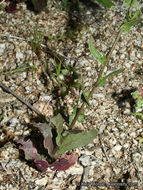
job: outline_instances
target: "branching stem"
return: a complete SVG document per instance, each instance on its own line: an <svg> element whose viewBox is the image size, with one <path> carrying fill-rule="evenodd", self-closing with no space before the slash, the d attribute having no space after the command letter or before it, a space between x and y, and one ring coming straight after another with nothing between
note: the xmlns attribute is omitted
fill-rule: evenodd
<svg viewBox="0 0 143 190"><path fill-rule="evenodd" d="M122 32L122 31L121 29L118 33L118 34L112 46L112 47L109 52L107 56L106 60L104 64L102 64L101 69L100 71L97 79L93 86L93 87L88 97L88 98L92 97L92 96L94 93L96 88L97 88L100 81L103 75L105 67L107 66L112 54L113 50L114 50L116 45L118 42ZM84 107L86 103L84 101L82 105L83 106L81 106L76 115L69 128L72 129L74 126L79 116L84 108Z"/></svg>

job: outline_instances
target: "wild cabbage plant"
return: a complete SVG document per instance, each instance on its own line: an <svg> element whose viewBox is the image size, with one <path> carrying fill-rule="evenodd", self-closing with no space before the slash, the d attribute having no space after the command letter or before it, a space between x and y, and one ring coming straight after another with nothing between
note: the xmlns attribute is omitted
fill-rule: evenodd
<svg viewBox="0 0 143 190"><path fill-rule="evenodd" d="M117 36L110 51L105 55L97 50L94 45L94 39L91 37L89 41L89 49L96 62L99 64L100 70L96 81L90 91L86 92L83 91L82 96L83 103L81 107L73 109L73 114L69 118L69 126L68 130L63 130L63 123L64 121L60 113L49 120L51 122L47 122L34 124L34 125L39 131L43 135L43 143L44 147L48 152L47 156L40 155L30 139L26 141L22 138L17 141L17 143L21 144L19 148L23 150L25 154L25 160L33 160L38 169L43 172L47 170L47 168L51 168L53 170L59 170L59 171L68 169L70 166L74 165L77 160L79 155L76 153L69 154L69 150L70 151L76 148L82 147L90 143L97 137L97 132L94 128L88 131L78 131L72 130L77 120L79 121L79 117L83 116L84 106L89 104L89 98L91 98L97 87L104 85L109 77L115 76L124 71L123 67L108 74L104 71L106 66L108 65L109 60L116 45L121 35L124 31L129 32L132 26L142 21L139 17L139 11L133 12L132 9L137 4L137 0L129 1L131 0L125 0L126 6L129 6L129 10L124 21L124 22L120 28ZM142 91L133 95L138 98L137 106L139 107L143 105L141 100L143 97ZM49 155L52 161L51 163L48 159Z"/></svg>
<svg viewBox="0 0 143 190"><path fill-rule="evenodd" d="M38 128L44 138L43 145L44 143L44 148L48 150L48 153L53 160L57 160L50 164L49 164L48 160L45 159L47 158L43 158L43 155L38 154L38 152L30 139L26 141L22 138L17 141L17 143L21 144L22 146L18 147L23 150L25 154L25 159L30 160L34 160L35 163L38 169L43 172L47 170L48 166L49 167L53 170L66 170L76 162L78 158L78 154L76 153L69 155L64 153L70 150L84 146L88 144L93 141L97 134L97 130L93 129L88 132L86 132L66 131L66 135L63 135L63 119L62 117L59 113L58 115L50 119L50 121L56 128L57 133L56 140L56 146L54 146L52 127L48 125L50 124L44 123L40 123L33 125Z"/></svg>

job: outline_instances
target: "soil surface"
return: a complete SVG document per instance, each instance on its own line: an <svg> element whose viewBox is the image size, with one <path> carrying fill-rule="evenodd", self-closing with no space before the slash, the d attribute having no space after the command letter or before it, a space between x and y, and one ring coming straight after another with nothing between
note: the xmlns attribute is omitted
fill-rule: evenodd
<svg viewBox="0 0 143 190"><path fill-rule="evenodd" d="M139 24L133 27L129 33L123 33L113 53L108 66L105 70L106 74L119 69L125 69L122 73L109 79L104 86L97 88L93 96L90 100L90 106L86 106L85 111L85 118L82 123L76 122L75 128L81 130L97 129L98 133L97 138L91 143L85 147L76 149L71 152L79 154L79 158L77 163L66 171L53 171L49 169L43 173L36 170L31 163L28 162L21 156L17 144L13 142L21 136L26 137L31 134L31 123L39 119L35 113L14 97L0 88L0 190L65 190L86 189L90 190L95 189L113 189L128 190L143 189L143 143L138 142L143 135L143 121L131 115L134 109L134 102L131 93L135 91L143 88L143 25ZM78 98L81 93L79 89L72 87L66 96L61 98L56 77L54 62L54 55L50 52L45 51L44 47L38 48L38 52L33 50L29 42L33 41L37 31L41 31L42 42L47 48L57 51L57 56L61 56L65 60L62 64L76 68L78 73L82 76L85 91L91 89L98 75L100 68L100 64L96 63L89 50L89 40L92 36L95 41L95 47L100 51L106 54L110 49L117 35L119 28L125 17L127 9L123 8L121 0L115 6L108 10L89 1L81 4L80 10L71 8L69 12L65 10L56 8L51 1L48 1L47 10L37 14L27 9L24 3L18 4L19 11L14 14L9 14L3 10L0 10L0 82L2 82L17 94L26 100L48 118L51 118L55 113L59 109L65 118L65 122L64 127L67 128L67 118L72 112ZM67 80L61 73L60 79L63 83ZM77 82L82 82L80 77ZM6 2L1 2L4 6ZM35 38L40 40L40 36Z"/></svg>

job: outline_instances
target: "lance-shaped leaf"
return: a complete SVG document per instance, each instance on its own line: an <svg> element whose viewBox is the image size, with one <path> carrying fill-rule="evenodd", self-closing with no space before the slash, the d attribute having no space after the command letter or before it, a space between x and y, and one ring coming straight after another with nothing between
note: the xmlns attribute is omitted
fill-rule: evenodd
<svg viewBox="0 0 143 190"><path fill-rule="evenodd" d="M38 12L42 11L46 6L47 4L47 0L32 0L32 3L34 7L34 10Z"/></svg>
<svg viewBox="0 0 143 190"><path fill-rule="evenodd" d="M15 142L18 142L16 143L23 145L19 147L19 148L23 150L25 154L25 159L28 160L32 160L39 159L42 157L38 154L37 150L33 145L32 141L30 139L26 141L25 142L23 138L21 138Z"/></svg>
<svg viewBox="0 0 143 190"><path fill-rule="evenodd" d="M125 0L124 5L128 7L128 6L132 6L129 8L133 7L131 8L138 8L139 6L139 1L137 0Z"/></svg>
<svg viewBox="0 0 143 190"><path fill-rule="evenodd" d="M114 3L110 0L96 0L97 2L108 8L111 8L109 7L114 6Z"/></svg>
<svg viewBox="0 0 143 190"><path fill-rule="evenodd" d="M137 10L132 17L131 20L135 20L137 16L139 16L141 12L140 10Z"/></svg>
<svg viewBox="0 0 143 190"><path fill-rule="evenodd" d="M84 109L83 109L78 117L78 121L81 122L84 120Z"/></svg>
<svg viewBox="0 0 143 190"><path fill-rule="evenodd" d="M57 129L57 133L56 142L58 146L60 145L61 135L61 134L63 130L63 119L61 115L62 114L58 114L58 115L50 119L51 122L55 125Z"/></svg>
<svg viewBox="0 0 143 190"><path fill-rule="evenodd" d="M143 113L132 113L133 116L139 116L143 121Z"/></svg>
<svg viewBox="0 0 143 190"><path fill-rule="evenodd" d="M125 6L130 6L130 5L132 1L133 0L125 0L124 3Z"/></svg>
<svg viewBox="0 0 143 190"><path fill-rule="evenodd" d="M44 146L47 150L48 149L49 156L50 155L52 155L53 149L53 143L52 139L53 135L52 134L51 129L47 123L37 123L39 124L35 124L35 128L36 126L40 131L42 134L44 138Z"/></svg>
<svg viewBox="0 0 143 190"><path fill-rule="evenodd" d="M96 61L102 64L106 61L106 56L102 54L102 53L97 51L97 50L94 46L94 39L91 37L89 41L89 49L92 55Z"/></svg>
<svg viewBox="0 0 143 190"><path fill-rule="evenodd" d="M53 171L57 170L60 171L64 171L68 169L73 165L74 165L78 158L78 154L76 153L74 154L69 155L65 154L62 154L60 158L58 158L60 159L56 161L52 164L51 165Z"/></svg>
<svg viewBox="0 0 143 190"><path fill-rule="evenodd" d="M90 93L89 89L87 92L83 92L81 96L82 100L87 103L87 105L91 106L90 105L89 102L88 97Z"/></svg>
<svg viewBox="0 0 143 190"><path fill-rule="evenodd" d="M132 6L129 8L136 8L136 10L139 6L139 1L137 0L125 0L125 6Z"/></svg>
<svg viewBox="0 0 143 190"><path fill-rule="evenodd" d="M131 27L143 21L143 19L141 18L139 19L137 19L129 21L123 24L120 28L120 29L125 31L128 32L130 32L128 31L132 28Z"/></svg>
<svg viewBox="0 0 143 190"><path fill-rule="evenodd" d="M131 8L135 8L138 9L140 4L139 5L139 0L133 0L131 6L133 7Z"/></svg>
<svg viewBox="0 0 143 190"><path fill-rule="evenodd" d="M78 106L75 106L73 110L73 111L72 115L70 115L69 120L69 124L70 126L77 113L79 109L78 110ZM82 122L84 118L84 111L83 109L78 118L79 123L80 122Z"/></svg>
<svg viewBox="0 0 143 190"><path fill-rule="evenodd" d="M82 132L74 134L70 134L64 138L63 137L63 141L59 148L60 149L56 152L59 154L63 154L63 153L72 149L73 149L77 148L82 147L92 142L97 135L97 131L94 129L93 129L88 132Z"/></svg>
<svg viewBox="0 0 143 190"><path fill-rule="evenodd" d="M78 106L75 106L73 110L73 111L72 115L70 115L69 120L69 124L70 126L73 120L76 115Z"/></svg>
<svg viewBox="0 0 143 190"><path fill-rule="evenodd" d="M112 72L107 75L101 79L98 85L99 86L103 86L105 83L107 78L108 79L110 77L115 76L124 71L124 69L119 69L119 70Z"/></svg>
<svg viewBox="0 0 143 190"><path fill-rule="evenodd" d="M81 87L81 84L77 82L74 82L74 80L71 84L71 86L78 88Z"/></svg>

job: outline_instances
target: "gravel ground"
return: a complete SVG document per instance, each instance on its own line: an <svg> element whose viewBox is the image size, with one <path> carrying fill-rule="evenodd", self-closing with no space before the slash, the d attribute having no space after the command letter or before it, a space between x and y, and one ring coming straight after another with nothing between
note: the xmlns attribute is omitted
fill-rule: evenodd
<svg viewBox="0 0 143 190"><path fill-rule="evenodd" d="M125 68L124 72L113 78L108 80L104 87L99 87L90 101L91 106L85 108L85 119L82 124L77 122L75 126L76 128L85 130L93 128L97 129L99 133L98 137L90 144L84 147L72 151L79 153L80 157L76 164L66 171L54 172L49 169L44 173L39 172L28 164L25 160L20 158L18 148L11 140L11 138L18 139L21 135L25 137L31 133L29 126L31 121L36 115L24 105L11 95L6 93L0 87L0 112L3 116L0 125L0 190L16 189L27 190L32 189L36 190L85 189L132 189L143 189L143 144L139 143L139 139L143 136L143 126L142 121L131 115L133 108L133 101L131 95L135 90L143 88L143 26L141 24L131 29L130 33L123 33L120 40L113 53L107 73L121 68ZM56 100L52 91L54 84L47 75L46 80L41 75L43 67L43 61L32 51L28 42L23 40L12 38L3 37L3 35L8 35L15 36L27 39L32 36L36 23L46 37L57 33L61 36L66 32L67 26L70 22L70 16L67 12L54 8L49 1L48 5L49 13L43 12L37 15L27 9L24 3L18 5L20 10L15 14L8 14L1 9L0 14L0 72L6 72L19 67L27 63L34 66L36 70L28 70L7 75L1 74L0 80L14 91L14 92L23 97L48 117L52 117L54 108L56 105ZM86 7L83 5L80 15L80 20L77 12L73 12L72 19L76 21L77 17L81 22L79 31L75 33L72 38L69 37L64 41L57 39L51 42L46 42L49 47L57 47L57 51L65 55L71 59L69 64L74 65L82 75L85 88L89 89L94 82L99 70L99 66L95 62L89 51L88 43L90 36L94 37L96 47L106 53L112 45L118 31L120 25L125 16L126 11L123 6L117 4L117 6L113 7L105 12L105 9L91 6ZM74 94L70 92L63 100L58 99L60 104L67 104L69 114L72 112L75 98L79 95L79 91L75 89ZM122 183L128 184L129 182L130 186L119 186L112 183ZM50 66L53 64L53 59L48 57L47 61ZM83 182L83 186L78 186L78 182ZM45 59L46 55L43 51L41 54Z"/></svg>

